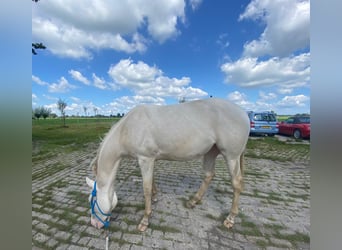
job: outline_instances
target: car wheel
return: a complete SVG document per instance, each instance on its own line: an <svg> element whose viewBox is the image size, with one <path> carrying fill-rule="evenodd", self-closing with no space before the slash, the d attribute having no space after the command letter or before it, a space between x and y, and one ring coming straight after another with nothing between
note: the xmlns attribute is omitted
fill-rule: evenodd
<svg viewBox="0 0 342 250"><path fill-rule="evenodd" d="M300 139L301 138L301 134L300 130L297 129L295 130L293 135L295 139Z"/></svg>

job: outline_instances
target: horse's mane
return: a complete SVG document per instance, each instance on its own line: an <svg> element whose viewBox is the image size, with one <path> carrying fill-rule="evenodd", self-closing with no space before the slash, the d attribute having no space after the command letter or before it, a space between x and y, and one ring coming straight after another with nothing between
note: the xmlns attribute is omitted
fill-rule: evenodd
<svg viewBox="0 0 342 250"><path fill-rule="evenodd" d="M103 145L104 141L106 137L109 133L118 123L117 123L112 126L112 127L108 132L104 134L104 137L100 137L100 144L96 152L96 155L92 161L91 160L90 166L92 167L93 173L94 173L96 177L97 175L98 163L97 159L98 161L98 156L101 149Z"/></svg>
<svg viewBox="0 0 342 250"><path fill-rule="evenodd" d="M96 151L96 155L92 161L91 161L90 165L92 168L94 175L97 176L97 170L98 166L97 162L99 153L101 148L102 148L103 140L104 142L104 137L100 137L100 145ZM105 137L107 134L106 132Z"/></svg>
<svg viewBox="0 0 342 250"><path fill-rule="evenodd" d="M93 172L96 177L97 173L97 164L98 154L96 154L96 155L92 161L91 161L90 165L92 168Z"/></svg>

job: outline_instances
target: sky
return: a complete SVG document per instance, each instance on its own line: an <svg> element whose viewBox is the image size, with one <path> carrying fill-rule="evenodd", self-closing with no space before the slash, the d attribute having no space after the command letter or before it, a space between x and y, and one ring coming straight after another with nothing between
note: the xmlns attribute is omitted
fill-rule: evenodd
<svg viewBox="0 0 342 250"><path fill-rule="evenodd" d="M114 115L127 112L138 104L153 104L160 105L175 104L182 100L188 101L213 97L227 99L237 104L246 110L262 111L271 110L280 115L288 115L300 113L310 113L310 0L254 0L250 1L198 0L42 0L37 3L32 2L32 42L42 42L47 48L43 50L37 50L38 55L32 55L32 108L43 106L60 116L56 101L62 98L67 104L66 115Z"/></svg>

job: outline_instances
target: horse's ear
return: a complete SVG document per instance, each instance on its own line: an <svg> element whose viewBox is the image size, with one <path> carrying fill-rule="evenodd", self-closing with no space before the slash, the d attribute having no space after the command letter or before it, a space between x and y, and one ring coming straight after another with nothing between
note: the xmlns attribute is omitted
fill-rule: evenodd
<svg viewBox="0 0 342 250"><path fill-rule="evenodd" d="M92 188L94 187L94 181L87 177L86 178L86 182L89 187Z"/></svg>

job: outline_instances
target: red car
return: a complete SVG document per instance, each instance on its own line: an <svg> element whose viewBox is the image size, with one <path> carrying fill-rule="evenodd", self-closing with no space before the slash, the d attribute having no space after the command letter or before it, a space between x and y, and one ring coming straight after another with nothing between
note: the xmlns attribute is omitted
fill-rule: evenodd
<svg viewBox="0 0 342 250"><path fill-rule="evenodd" d="M310 138L310 116L294 116L292 117L291 117L286 120L279 123L279 134L289 135L294 137L295 139L306 138Z"/></svg>

